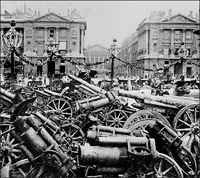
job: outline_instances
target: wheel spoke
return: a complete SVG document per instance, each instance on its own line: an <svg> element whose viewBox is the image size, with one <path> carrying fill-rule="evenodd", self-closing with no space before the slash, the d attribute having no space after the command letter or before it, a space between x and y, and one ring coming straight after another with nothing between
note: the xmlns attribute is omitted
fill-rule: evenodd
<svg viewBox="0 0 200 178"><path fill-rule="evenodd" d="M7 157L10 164L12 163L12 159L11 159L10 155Z"/></svg>
<svg viewBox="0 0 200 178"><path fill-rule="evenodd" d="M62 111L68 110L72 108L68 107L66 109L65 107Z"/></svg>
<svg viewBox="0 0 200 178"><path fill-rule="evenodd" d="M124 117L119 118L119 120L121 120L127 116L122 116Z"/></svg>
<svg viewBox="0 0 200 178"><path fill-rule="evenodd" d="M18 168L19 172L21 173L24 178L26 177L26 175L22 169L20 168Z"/></svg>
<svg viewBox="0 0 200 178"><path fill-rule="evenodd" d="M49 105L48 106L51 110L55 110L55 108L54 108Z"/></svg>
<svg viewBox="0 0 200 178"><path fill-rule="evenodd" d="M170 167L166 170L163 172L164 177L169 171L173 169L173 166Z"/></svg>
<svg viewBox="0 0 200 178"><path fill-rule="evenodd" d="M56 110L58 109L54 101L52 101L54 106Z"/></svg>
<svg viewBox="0 0 200 178"><path fill-rule="evenodd" d="M61 107L60 110L64 109L63 108L67 103L64 102Z"/></svg>
<svg viewBox="0 0 200 178"><path fill-rule="evenodd" d="M180 130L180 132L184 131L182 132L186 132L190 131L190 128L185 128L181 129L177 129L178 133Z"/></svg>
<svg viewBox="0 0 200 178"><path fill-rule="evenodd" d="M188 126L189 128L190 126L191 125L181 119L179 121Z"/></svg>
<svg viewBox="0 0 200 178"><path fill-rule="evenodd" d="M185 113L186 115L189 119L192 124L193 122L193 120L189 114L187 110Z"/></svg>
<svg viewBox="0 0 200 178"><path fill-rule="evenodd" d="M60 109L60 103L61 105L60 100L60 98L58 101L58 109Z"/></svg>
<svg viewBox="0 0 200 178"><path fill-rule="evenodd" d="M21 153L21 150L16 149L12 149L13 152L16 153Z"/></svg>

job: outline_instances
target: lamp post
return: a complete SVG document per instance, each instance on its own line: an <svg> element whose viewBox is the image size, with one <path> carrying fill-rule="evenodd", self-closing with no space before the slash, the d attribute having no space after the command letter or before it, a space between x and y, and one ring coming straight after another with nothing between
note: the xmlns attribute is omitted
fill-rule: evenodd
<svg viewBox="0 0 200 178"><path fill-rule="evenodd" d="M115 39L113 39L113 43L110 48L109 50L108 48L110 55L111 53L112 58L111 63L111 81L113 81L114 73L114 58L116 55L116 51L120 50L118 49L120 48L117 48L116 42L118 41Z"/></svg>
<svg viewBox="0 0 200 178"><path fill-rule="evenodd" d="M48 43L46 45L46 50L49 58L49 62L50 68L51 70L48 71L49 75L50 83L51 86L52 84L52 78L53 74L52 67L52 62L53 62L52 60L54 56L56 56L57 51L58 53L58 44L56 44L54 39L53 38L54 35L51 33L50 34L50 38L49 36Z"/></svg>
<svg viewBox="0 0 200 178"><path fill-rule="evenodd" d="M4 43L8 48L11 53L10 56L11 54L11 81L14 81L15 77L15 68L14 63L15 63L14 59L15 49L19 47L21 45L22 41L22 35L15 30L16 23L13 19L10 23L11 27L9 31L5 34L3 35L3 39Z"/></svg>

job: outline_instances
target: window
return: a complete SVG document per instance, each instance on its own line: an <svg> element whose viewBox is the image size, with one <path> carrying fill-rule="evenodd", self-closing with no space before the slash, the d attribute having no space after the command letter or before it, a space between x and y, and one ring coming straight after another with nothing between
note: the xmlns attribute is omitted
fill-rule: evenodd
<svg viewBox="0 0 200 178"><path fill-rule="evenodd" d="M54 30L52 29L50 29L50 34L54 34Z"/></svg>
<svg viewBox="0 0 200 178"><path fill-rule="evenodd" d="M166 40L170 39L170 34L169 30L165 30L164 33L164 39Z"/></svg>
<svg viewBox="0 0 200 178"><path fill-rule="evenodd" d="M77 31L75 30L72 31L72 36L77 36Z"/></svg>
<svg viewBox="0 0 200 178"><path fill-rule="evenodd" d="M165 61L164 64L168 65L169 63L169 61Z"/></svg>
<svg viewBox="0 0 200 178"><path fill-rule="evenodd" d="M66 50L67 46L67 42L59 42L59 50Z"/></svg>
<svg viewBox="0 0 200 178"><path fill-rule="evenodd" d="M154 43L153 46L153 52L157 52L157 43Z"/></svg>
<svg viewBox="0 0 200 178"><path fill-rule="evenodd" d="M176 41L180 40L181 36L180 31L175 31L175 41Z"/></svg>
<svg viewBox="0 0 200 178"><path fill-rule="evenodd" d="M179 48L175 48L175 53L173 54L178 55L178 52Z"/></svg>
<svg viewBox="0 0 200 178"><path fill-rule="evenodd" d="M192 38L191 33L191 31L186 31L186 39L189 40Z"/></svg>
<svg viewBox="0 0 200 178"><path fill-rule="evenodd" d="M187 49L188 51L188 56L192 55L191 54L191 49Z"/></svg>

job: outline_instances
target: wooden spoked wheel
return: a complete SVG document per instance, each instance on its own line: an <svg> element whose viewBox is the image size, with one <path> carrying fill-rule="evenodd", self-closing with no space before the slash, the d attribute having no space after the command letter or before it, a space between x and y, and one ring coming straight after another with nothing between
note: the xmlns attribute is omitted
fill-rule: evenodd
<svg viewBox="0 0 200 178"><path fill-rule="evenodd" d="M173 127L178 133L182 138L184 146L185 146L193 153L197 160L197 162L199 162L200 156L197 155L200 155L200 108L199 104L194 104L186 106L180 110L174 118Z"/></svg>
<svg viewBox="0 0 200 178"><path fill-rule="evenodd" d="M16 162L11 165L11 170L10 175L11 173L11 177L19 177L26 178L29 173L33 168L33 167L28 159L26 158L27 159L23 159Z"/></svg>
<svg viewBox="0 0 200 178"><path fill-rule="evenodd" d="M54 99L47 104L48 111L53 111L54 115L55 115L63 122L67 120L67 119L72 117L72 108L70 104L67 100L59 98L58 99Z"/></svg>
<svg viewBox="0 0 200 178"><path fill-rule="evenodd" d="M123 128L129 129L127 128L129 128L136 122L142 120L150 120L148 119L158 120L163 122L168 125L170 125L167 119L162 115L161 114L154 111L146 110L141 110L131 115L126 121Z"/></svg>
<svg viewBox="0 0 200 178"><path fill-rule="evenodd" d="M184 137L188 135L194 135L200 138L200 108L199 104L192 104L194 105L190 105L186 106L180 110L177 114L174 119L173 126L174 129L178 132L181 137Z"/></svg>
<svg viewBox="0 0 200 178"><path fill-rule="evenodd" d="M137 137L147 137L145 136L151 137L151 134L150 136L147 128L152 122L156 122L158 120L154 119L147 119L145 120L140 120L134 123L129 129L131 133L131 135L133 135ZM193 155L188 149L182 148L182 150L183 151L179 152L179 156L176 161L183 162L185 163L192 172L192 174L196 172L197 168L197 164ZM170 149L169 151L167 147L165 147L167 146L161 143L157 142L156 143L156 150L163 153L168 154L171 156L173 156L173 152L171 155ZM190 176L192 176L187 174L191 174L184 170L187 169L183 164L179 164L183 171L186 175ZM154 139L158 139L159 140L156 136ZM182 160L179 159L182 158Z"/></svg>
<svg viewBox="0 0 200 178"><path fill-rule="evenodd" d="M161 153L160 152L157 159L150 159L138 158L137 162L137 166L135 166L133 165L134 168L132 169L128 168L128 170L123 173L118 174L118 175L111 173L107 173L103 175L96 175L96 172L95 167L86 167L85 173L85 177L89 177L87 178L94 177L139 177L170 177L168 178L176 177L183 178L183 174L181 169L180 167L173 159L166 155ZM129 163L128 167L131 167L131 164ZM125 165L123 166L128 166L126 165Z"/></svg>
<svg viewBox="0 0 200 178"><path fill-rule="evenodd" d="M159 153L159 158L154 160L154 159L149 162L144 160L144 161L141 166L142 173L140 170L135 172L130 176L134 177L138 177L142 175L145 175L141 177L176 177L183 178L183 174L181 169L179 165L173 159L166 155L161 153Z"/></svg>
<svg viewBox="0 0 200 178"><path fill-rule="evenodd" d="M127 114L123 111L118 109L115 109L111 111L107 114L106 113L105 122L106 126L114 127L119 128L123 128L124 124L128 118Z"/></svg>
<svg viewBox="0 0 200 178"><path fill-rule="evenodd" d="M5 123L0 123L0 169L1 169L8 164L11 164L16 161L20 160L23 156L23 155L20 149L18 148L19 144L16 140L16 139L12 137L11 133L10 133L14 128L12 124L7 122L8 123L3 122Z"/></svg>
<svg viewBox="0 0 200 178"><path fill-rule="evenodd" d="M63 124L61 127L67 137L66 139L71 146L75 146L75 147L79 145L83 145L85 141L85 135L81 128L80 127L76 125L71 123L72 124Z"/></svg>

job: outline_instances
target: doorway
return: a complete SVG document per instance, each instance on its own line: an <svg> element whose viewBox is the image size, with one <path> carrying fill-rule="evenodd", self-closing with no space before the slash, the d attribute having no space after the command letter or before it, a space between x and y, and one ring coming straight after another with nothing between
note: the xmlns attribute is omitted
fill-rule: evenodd
<svg viewBox="0 0 200 178"><path fill-rule="evenodd" d="M64 75L65 71L65 66L64 65L60 65L60 73L63 73Z"/></svg>
<svg viewBox="0 0 200 178"><path fill-rule="evenodd" d="M190 78L192 75L192 68L190 67L188 67L187 66L186 71L187 78Z"/></svg>

